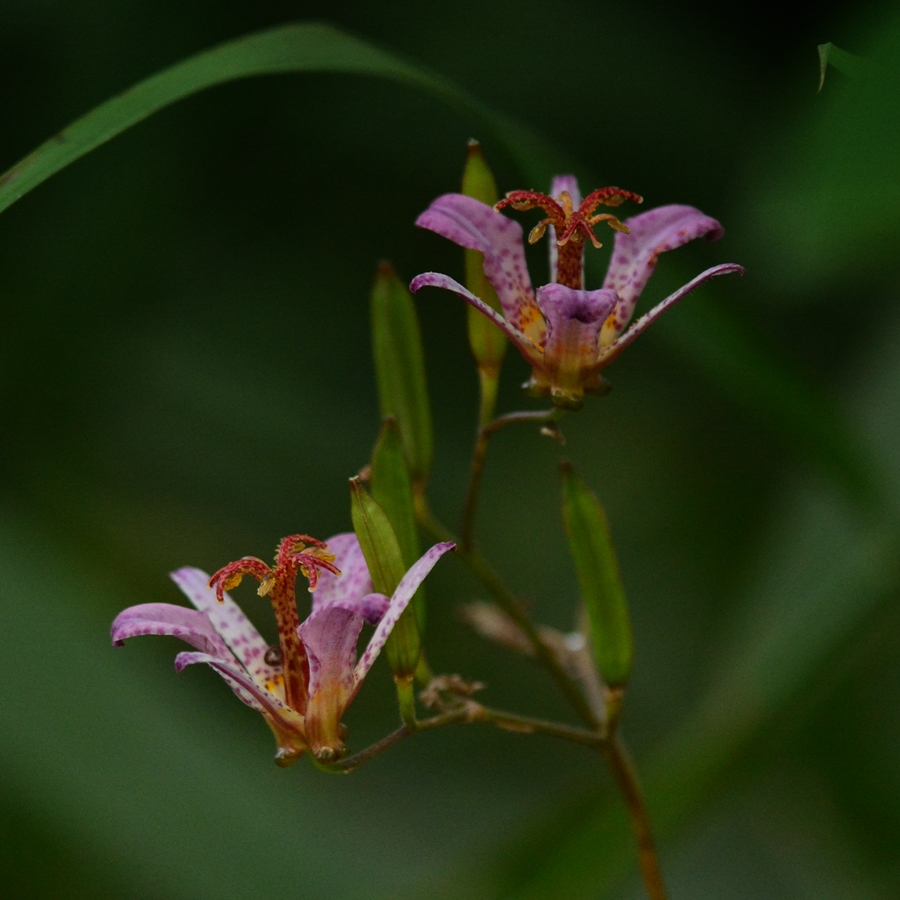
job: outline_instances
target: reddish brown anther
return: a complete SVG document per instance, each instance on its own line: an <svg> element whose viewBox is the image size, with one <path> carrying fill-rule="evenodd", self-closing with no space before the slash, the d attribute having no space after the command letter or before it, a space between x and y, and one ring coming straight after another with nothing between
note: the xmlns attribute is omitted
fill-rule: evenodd
<svg viewBox="0 0 900 900"><path fill-rule="evenodd" d="M284 538L279 546L276 558L277 568L294 566L294 577L298 569L303 576L308 579L310 592L315 591L318 581L318 569L324 569L336 575L341 575L340 571L334 564L334 555L329 552L326 543L307 535L299 534Z"/></svg>
<svg viewBox="0 0 900 900"><path fill-rule="evenodd" d="M621 205L626 200L630 200L639 204L643 203L643 198L638 194L615 187L610 186L593 191L583 200L579 208L583 216L590 216L599 204L614 207Z"/></svg>
<svg viewBox="0 0 900 900"><path fill-rule="evenodd" d="M340 571L334 564L335 556L329 552L326 544L307 535L299 534L286 537L280 542L276 555L274 568L254 557L246 557L230 563L219 570L210 578L209 587L215 588L218 601L223 602L223 591L235 588L246 574L261 583L257 593L270 598L277 621L287 704L296 711L305 714L308 698L309 666L305 648L298 635L299 619L296 602L296 580L298 573L308 579L310 592L316 588L320 568L340 576Z"/></svg>
<svg viewBox="0 0 900 900"><path fill-rule="evenodd" d="M562 191L556 199L536 191L517 190L508 193L505 198L496 204L495 209L500 210L509 205L518 211L540 208L549 216L537 224L529 236L529 242L534 243L542 237L548 225L552 225L556 231L556 241L559 248L557 282L576 289L583 289L583 245L586 237L598 249L602 245L593 230L593 226L604 220L615 230L628 234L628 228L613 214L593 214L599 205L618 206L626 200L642 203L643 199L640 195L614 187L606 187L594 191L584 199L576 211L569 191Z"/></svg>

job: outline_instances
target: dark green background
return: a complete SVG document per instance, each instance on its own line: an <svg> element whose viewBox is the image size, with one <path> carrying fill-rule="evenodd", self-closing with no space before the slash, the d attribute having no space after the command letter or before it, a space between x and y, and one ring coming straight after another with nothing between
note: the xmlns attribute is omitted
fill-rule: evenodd
<svg viewBox="0 0 900 900"><path fill-rule="evenodd" d="M211 570L244 553L267 557L281 535L301 530L324 537L349 527L346 479L366 463L379 426L368 340L367 299L377 260L391 258L405 279L429 268L461 275L459 250L411 224L435 195L458 187L466 139L481 136L502 190L524 187L507 154L471 121L410 88L345 76L302 75L255 79L214 89L162 112L53 178L0 217L0 295L4 309L0 361L0 891L19 898L490 897L639 897L627 829L600 761L579 747L474 728L421 735L347 778L326 778L304 762L286 772L272 766L270 733L209 671L172 672L176 641L135 641L114 653L106 632L115 613L133 602L179 602L165 572L187 563ZM184 56L254 29L303 18L326 19L433 68L555 142L603 180L644 194L648 205L689 202L724 222L726 239L663 258L646 303L715 262L742 262L748 276L721 280L669 315L607 372L616 389L565 422L566 454L606 503L632 604L638 653L623 729L646 773L673 898L891 898L900 890L900 641L894 520L900 485L897 278L900 27L883 4L824 5L811 17L723 14L719 4L492 3L360 4L0 1L0 168L4 169L92 106ZM557 446L525 428L498 436L488 466L479 533L485 551L544 622L571 628L577 593L558 514ZM451 522L457 514L476 413L476 379L466 351L462 303L431 291L419 299L436 420L435 510ZM536 714L567 716L541 672L468 633L454 607L483 594L450 559L429 579L429 655L436 668L487 681L489 702ZM347 717L355 748L396 727L389 673L379 665ZM832 72L818 96L816 44L829 40L869 58L870 68L855 80ZM510 353L501 398L504 409L533 407L516 389L527 367ZM716 322L721 311L762 354L752 366ZM263 626L267 610L248 588L237 594Z"/></svg>

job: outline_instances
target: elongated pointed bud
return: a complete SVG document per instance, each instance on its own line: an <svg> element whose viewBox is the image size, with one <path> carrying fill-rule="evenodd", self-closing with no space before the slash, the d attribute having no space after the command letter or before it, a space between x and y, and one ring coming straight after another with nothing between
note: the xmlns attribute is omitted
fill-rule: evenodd
<svg viewBox="0 0 900 900"><path fill-rule="evenodd" d="M629 678L633 657L633 643L629 612L606 516L600 501L574 472L567 462L561 465L563 483L563 515L583 601L588 615L593 649L599 670L607 686L613 689L624 687Z"/></svg>
<svg viewBox="0 0 900 900"><path fill-rule="evenodd" d="M468 305L468 333L471 348L483 377L487 375L497 378L507 346L507 337L483 315ZM486 162L479 143L473 140L469 144L462 184L462 193L491 206L500 200L494 177ZM484 274L482 252L465 249L466 288L502 314L501 306L494 290Z"/></svg>
<svg viewBox="0 0 900 900"><path fill-rule="evenodd" d="M406 571L398 539L383 509L367 492L358 478L351 478L350 482L352 523L372 578L374 590L387 596L392 596ZM410 604L400 616L385 644L385 652L396 682L407 684L411 682L419 662L421 644L414 608Z"/></svg>
<svg viewBox="0 0 900 900"><path fill-rule="evenodd" d="M379 267L371 298L374 358L382 418L395 417L398 423L404 454L413 482L421 485L427 478L433 460L433 434L419 322L411 294L388 263L382 263Z"/></svg>
<svg viewBox="0 0 900 900"><path fill-rule="evenodd" d="M405 570L420 557L420 547L415 512L412 485L403 451L398 424L394 417L389 417L384 423L372 457L370 483L372 497L384 512L393 529L399 545ZM425 607L424 588L419 588L413 600L420 632L424 629Z"/></svg>

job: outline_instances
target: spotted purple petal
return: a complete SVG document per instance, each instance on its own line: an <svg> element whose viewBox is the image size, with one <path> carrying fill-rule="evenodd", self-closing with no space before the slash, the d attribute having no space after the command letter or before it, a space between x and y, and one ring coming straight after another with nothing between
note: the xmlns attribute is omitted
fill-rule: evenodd
<svg viewBox="0 0 900 900"><path fill-rule="evenodd" d="M309 656L310 673L309 690L311 699L325 685L331 690L336 691L346 700L352 690L357 641L364 622L363 617L350 609L337 606L331 606L311 615L299 628L300 635Z"/></svg>
<svg viewBox="0 0 900 900"><path fill-rule="evenodd" d="M722 264L704 271L664 300L646 314L635 321L630 328L611 345L603 349L600 355L598 368L602 368L612 362L624 348L630 344L654 322L661 315L702 284L716 276L733 273L743 275L745 271L742 266L735 264Z"/></svg>
<svg viewBox="0 0 900 900"><path fill-rule="evenodd" d="M572 175L558 175L553 178L551 186L550 196L555 199L564 191L569 191L575 210L580 206L582 199L577 179ZM551 224L548 228L550 267L550 282L557 282L558 255L557 237L555 229Z"/></svg>
<svg viewBox="0 0 900 900"><path fill-rule="evenodd" d="M307 706L305 723L307 738L314 752L320 754L325 748L333 754L343 747L339 725L342 716L355 691L354 668L357 642L364 620L360 614L335 603L312 614L299 628L299 634L308 654L309 666L309 702Z"/></svg>
<svg viewBox="0 0 900 900"><path fill-rule="evenodd" d="M653 209L624 221L630 230L630 234L616 233L611 261L603 287L614 290L620 297L614 316L601 336L601 346L608 346L620 335L630 320L640 295L655 268L659 254L679 247L699 237L704 237L708 240L718 240L724 233L722 226L715 220L692 207L681 205L670 205Z"/></svg>
<svg viewBox="0 0 900 900"><path fill-rule="evenodd" d="M209 575L198 568L184 567L169 574L171 578L194 605L207 615L218 633L250 675L262 687L278 682L281 669L264 662L268 644L240 608L227 593L223 594L223 603L218 603L215 590L208 587Z"/></svg>
<svg viewBox="0 0 900 900"><path fill-rule="evenodd" d="M207 616L204 612L170 604L153 603L134 606L126 609L117 616L111 627L111 637L114 645L121 646L126 638L143 635L162 635L178 637L204 653L221 659L232 660L232 655Z"/></svg>
<svg viewBox="0 0 900 900"><path fill-rule="evenodd" d="M578 209L582 201L582 197L577 179L574 175L568 174L554 176L551 186L550 196L555 199L564 191L567 191L571 196L574 208Z"/></svg>
<svg viewBox="0 0 900 900"><path fill-rule="evenodd" d="M569 323L575 322L592 332L594 346L600 327L618 302L618 296L613 290L603 289L591 291L579 290L558 284L548 284L537 289L537 300L540 310L547 321L548 331L546 348L550 346L553 332L562 328Z"/></svg>
<svg viewBox="0 0 900 900"><path fill-rule="evenodd" d="M340 577L324 569L320 571L316 590L312 596L312 611L315 612L324 607L342 600L361 597L371 592L373 588L370 575L356 535L350 531L333 536L326 541L329 551L335 555L335 564L341 572Z"/></svg>
<svg viewBox="0 0 900 900"><path fill-rule="evenodd" d="M451 542L443 542L433 546L407 571L390 600L389 605L356 667L355 682L357 688L378 656L395 624L422 582L440 558L447 552L455 549L456 545Z"/></svg>
<svg viewBox="0 0 900 900"><path fill-rule="evenodd" d="M319 607L315 612L317 613L325 609L336 608L347 610L361 617L368 625L377 626L389 606L390 599L382 594L373 592L359 597L347 597L334 600L327 605Z"/></svg>
<svg viewBox="0 0 900 900"><path fill-rule="evenodd" d="M541 354L540 349L520 331L487 304L450 277L439 273L428 272L418 276L410 283L410 291L416 292L423 287L432 286L446 289L455 293L488 318L503 331L532 365L539 365ZM536 315L541 315L535 305Z"/></svg>
<svg viewBox="0 0 900 900"><path fill-rule="evenodd" d="M416 220L416 225L433 231L465 248L476 250L484 254L484 272L497 294L504 315L511 325L537 344L543 339L543 323L538 314L525 257L521 226L484 203L461 194L447 194L437 198Z"/></svg>
<svg viewBox="0 0 900 900"><path fill-rule="evenodd" d="M547 332L542 370L533 377L545 380L556 405L578 408L583 401L584 392L595 387L596 380L594 376L599 353L598 338L604 323L618 300L616 293L605 289L593 291L578 290L559 284L552 284L539 287L537 294L538 303L547 321Z"/></svg>

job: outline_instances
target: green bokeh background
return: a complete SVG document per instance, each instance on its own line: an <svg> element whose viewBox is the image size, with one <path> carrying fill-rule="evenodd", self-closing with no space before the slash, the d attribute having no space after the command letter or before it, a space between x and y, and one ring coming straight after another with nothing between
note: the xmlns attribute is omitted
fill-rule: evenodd
<svg viewBox="0 0 900 900"><path fill-rule="evenodd" d="M435 195L457 188L468 137L480 137L503 190L524 186L508 155L467 117L410 88L343 75L259 77L217 88L163 111L53 178L0 216L0 295L4 310L0 364L0 679L0 892L19 898L482 897L640 897L626 821L599 761L580 747L475 728L421 735L346 778L328 778L304 763L277 770L269 731L207 670L173 674L174 639L140 640L113 652L107 626L123 606L179 600L165 573L186 563L212 569L245 553L267 557L281 535L302 530L323 537L350 527L346 480L366 463L379 427L369 344L368 295L378 260L389 258L405 278L430 269L461 275L459 250L411 224ZM748 276L721 280L670 314L608 371L615 391L565 421L566 454L606 503L632 604L638 657L622 728L645 774L673 898L892 898L900 891L900 624L895 527L900 488L900 370L896 243L900 228L900 22L885 4L825 5L801 24L725 13L716 5L526 2L399 4L3 0L0 4L0 169L97 104L182 57L251 30L305 18L326 19L429 67L547 136L604 181L643 193L649 205L689 202L724 222L727 237L664 257L647 293L650 303L705 266L735 260ZM526 429L499 434L488 465L478 536L486 553L543 622L571 628L577 595L558 512L557 445ZM449 521L457 515L476 415L477 380L465 346L465 309L453 298L426 291L418 301L437 425L433 507ZM452 559L429 578L429 656L435 668L487 681L490 702L532 714L567 716L550 684L530 663L480 641L457 620L456 606L483 594ZM347 717L355 748L395 728L390 673L379 665ZM829 40L870 60L857 79L831 72L820 95L815 45ZM536 406L518 393L527 367L510 353L500 399L504 410ZM263 628L267 610L248 587L238 594Z"/></svg>

